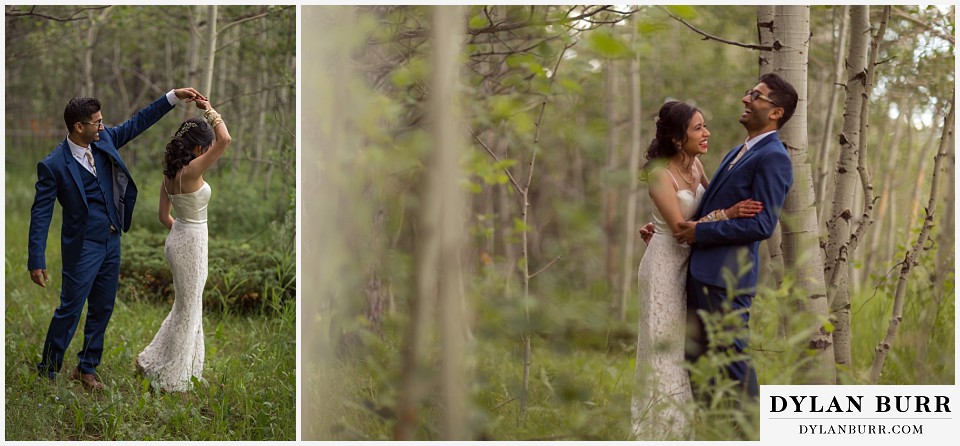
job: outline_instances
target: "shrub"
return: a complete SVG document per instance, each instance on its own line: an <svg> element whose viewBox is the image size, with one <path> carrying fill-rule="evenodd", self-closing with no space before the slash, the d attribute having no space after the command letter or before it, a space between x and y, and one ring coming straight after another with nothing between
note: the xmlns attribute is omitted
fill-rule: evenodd
<svg viewBox="0 0 960 446"><path fill-rule="evenodd" d="M203 305L205 309L219 309L226 312L276 311L295 299L296 289L294 252L287 246L255 246L248 243L212 237L209 242L208 277L204 290ZM164 257L165 234L155 234L145 230L138 230L125 237L121 265L119 295L124 298L173 302L174 296L172 275Z"/></svg>

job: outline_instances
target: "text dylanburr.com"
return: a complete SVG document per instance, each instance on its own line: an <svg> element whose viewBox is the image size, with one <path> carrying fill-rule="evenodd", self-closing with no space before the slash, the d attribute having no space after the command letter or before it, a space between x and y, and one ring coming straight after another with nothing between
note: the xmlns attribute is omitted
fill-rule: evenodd
<svg viewBox="0 0 960 446"><path fill-rule="evenodd" d="M813 444L817 446L832 444L880 446L886 444L902 446L907 442L921 441L917 444L955 444L960 433L956 411L960 409L960 393L954 386L770 386L761 386L761 443L766 444Z"/></svg>

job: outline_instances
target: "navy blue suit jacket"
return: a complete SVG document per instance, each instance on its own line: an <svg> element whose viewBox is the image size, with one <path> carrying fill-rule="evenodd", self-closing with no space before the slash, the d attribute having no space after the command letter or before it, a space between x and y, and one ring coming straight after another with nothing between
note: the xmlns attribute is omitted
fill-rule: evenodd
<svg viewBox="0 0 960 446"><path fill-rule="evenodd" d="M66 138L47 156L38 163L35 200L31 209L28 249L28 270L46 269L45 254L48 232L54 206L54 200L59 201L63 209L63 217L61 235L61 245L64 270L78 262L84 236L84 229L88 214L87 201L79 169L83 169L72 155ZM109 156L112 166L98 166L98 175L110 174L114 190L114 201L123 232L129 231L137 196L137 188L118 151L122 147L155 123L174 107L162 96L118 126L99 131L99 140L92 145Z"/></svg>
<svg viewBox="0 0 960 446"><path fill-rule="evenodd" d="M728 166L743 146L738 146L726 155L713 177L701 200L694 219L698 219L710 211L717 209L725 209L748 197L763 203L763 212L752 218L740 218L723 221L698 223L696 227L696 242L692 247L689 273L700 282L719 287L727 288L727 277L732 278L738 289L747 290L752 294L757 284L759 266L758 251L760 242L771 237L777 224L787 193L792 184L793 178L791 161L776 132L765 137L744 154L730 170Z"/></svg>

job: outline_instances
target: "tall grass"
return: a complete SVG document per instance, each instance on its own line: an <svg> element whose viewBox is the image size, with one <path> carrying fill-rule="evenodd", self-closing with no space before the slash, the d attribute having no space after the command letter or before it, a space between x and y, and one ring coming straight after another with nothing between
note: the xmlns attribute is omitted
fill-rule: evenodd
<svg viewBox="0 0 960 446"><path fill-rule="evenodd" d="M634 300L626 325L609 317L602 285L573 287L565 279L549 274L540 277L539 294L550 297L532 303L529 322L524 316L520 299L503 299L504 291L476 276L470 292L474 313L466 380L471 396L470 421L476 439L511 440L628 440L630 433L630 399L636 390L634 382L637 308ZM390 440L396 420L395 407L406 310L401 306L384 320L382 337L364 331L362 346L348 355L334 355L337 339L323 327L305 328L305 336L320 336L319 349L304 355L303 439L323 440ZM940 302L931 297L928 267L922 262L911 277L904 322L884 368L881 384L952 384L954 380L954 298L952 273ZM762 290L755 299L751 313L751 351L761 384L796 384L801 379L808 336L803 330L816 325L794 310L802 297L788 278L779 290ZM713 375L713 394L696 402L695 439L700 440L758 439L759 435L759 406L755 403L730 403L740 397L730 381ZM875 347L887 328L895 279L876 288L864 286L864 292L853 296L854 367L837 372L842 384L865 384ZM520 419L519 407L522 355L518 340L525 329L535 332L527 418ZM433 387L420 410L418 439L439 439L442 406ZM692 367L695 382L707 383L716 365L730 358L709 357ZM437 362L440 340L432 339L430 353Z"/></svg>
<svg viewBox="0 0 960 446"><path fill-rule="evenodd" d="M68 371L76 365L76 354L81 347L83 319L69 349L60 375L53 383L36 375L35 366L39 359L50 318L59 303L60 278L59 204L55 210L46 253L49 282L44 290L32 283L26 270L29 215L35 178L24 168L10 170L9 162L6 178L5 263L5 358L6 440L296 440L296 312L294 302L272 298L273 311L247 315L223 312L203 314L206 360L203 375L205 382L196 382L193 390L185 393L163 393L135 371L134 358L151 340L171 306L151 300L138 300L119 293L106 337L105 350L98 372L107 389L93 394L67 378ZM156 221L156 197L140 201L133 225L146 224L148 218ZM216 200L230 196L232 188L223 186L211 205L211 213L216 209ZM152 196L154 187L147 188L141 181L141 197ZM226 236L222 233L211 232L211 237ZM266 290L267 295L276 294L276 290Z"/></svg>

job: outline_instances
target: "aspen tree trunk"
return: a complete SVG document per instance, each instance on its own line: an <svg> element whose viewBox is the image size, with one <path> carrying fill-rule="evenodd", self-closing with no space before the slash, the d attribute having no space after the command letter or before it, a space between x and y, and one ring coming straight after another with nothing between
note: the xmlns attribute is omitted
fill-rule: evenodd
<svg viewBox="0 0 960 446"><path fill-rule="evenodd" d="M634 262L635 241L637 234L636 224L638 193L638 185L640 154L642 149L641 132L642 119L641 108L641 84L639 60L635 56L630 62L630 69L631 125L631 147L628 170L630 177L626 206L626 218L624 236L624 250L619 310L618 319L622 321L626 320L626 313L629 296L634 296L632 285L636 279L637 273ZM638 38L636 27L634 27L632 38L635 45Z"/></svg>
<svg viewBox="0 0 960 446"><path fill-rule="evenodd" d="M898 210L898 205L904 208L910 206L912 202L904 203L902 198L895 194L891 193L889 220L889 229L886 233L886 240L883 259L894 259L897 255L897 239L909 239L909 230L902 218L903 210ZM918 167L924 156L923 148L917 146L915 129L912 124L914 116L911 111L905 111L907 122L905 129L905 137L906 159L903 165L907 167L907 172L916 172L920 175L924 174ZM895 177L894 187L906 188L911 178L905 178L897 184Z"/></svg>
<svg viewBox="0 0 960 446"><path fill-rule="evenodd" d="M814 317L813 328L808 347L812 353L811 360L803 366L803 384L835 384L834 351L830 336L824 326L829 317L829 308L824 287L823 262L819 245L811 168L807 160L807 67L809 28L809 6L775 6L774 29L775 39L783 46L775 54L774 70L795 87L799 96L798 105L793 117L779 132L781 138L793 163L794 182L786 198L782 215L784 264L795 265L797 277L797 287L806 296L804 311Z"/></svg>
<svg viewBox="0 0 960 446"><path fill-rule="evenodd" d="M96 15L93 11L88 12L88 26L86 32L86 43L82 55L81 64L83 75L83 84L80 95L92 97L96 95L95 89L96 85L93 72L93 68L94 64L93 59L98 31L102 23L106 21L114 7L109 6Z"/></svg>
<svg viewBox="0 0 960 446"><path fill-rule="evenodd" d="M608 291L613 298L611 307L619 317L621 311L620 298L615 291L617 247L617 227L616 223L617 211L617 186L610 181L610 177L619 167L619 155L620 139L617 124L620 120L617 105L617 99L620 95L620 84L618 64L612 60L608 60L605 65L606 69L605 78L606 118L608 123L607 142L607 164L604 170L603 192L604 198L604 219L603 230L605 237L605 277Z"/></svg>
<svg viewBox="0 0 960 446"><path fill-rule="evenodd" d="M187 62L184 66L184 79L187 86L195 86L200 85L198 81L200 53L200 31L197 25L198 18L202 16L203 12L203 6L199 5L191 7L186 7L189 32L187 51ZM191 116L193 112L189 107L184 107L181 116L181 120L185 120ZM209 94L205 90L200 93Z"/></svg>
<svg viewBox="0 0 960 446"><path fill-rule="evenodd" d="M845 51L847 44L848 33L847 29L850 21L849 5L844 5L840 13L841 15L838 31L838 40L834 50L834 72L829 101L825 121L825 129L817 159L818 171L816 181L818 188L817 200L819 204L818 213L818 221L823 223L826 209L826 190L828 171L830 165L831 153L830 139L833 135L834 117L837 99L841 88L841 78L844 72Z"/></svg>
<svg viewBox="0 0 960 446"><path fill-rule="evenodd" d="M762 241L760 247L760 258L766 258L770 260L761 265L761 282L773 287L779 287L783 279L784 269L782 245L782 228L779 221L770 239ZM773 47L775 38L773 30L775 13L775 8L771 5L759 5L758 10L757 24L759 44L766 47ZM772 51L761 50L759 61L759 76L773 71L774 67L773 61L775 56ZM786 335L786 318L781 318L780 331L782 335Z"/></svg>
<svg viewBox="0 0 960 446"><path fill-rule="evenodd" d="M460 182L462 178L458 163L463 150L463 144L456 104L456 97L463 10L463 6L434 6L433 10L432 29L433 48L431 89L429 100L433 146L429 152L424 190L422 194L420 222L422 240L417 249L416 272L416 295L412 297L413 318L409 323L398 405L399 418L394 430L394 440L412 440L419 424L418 407L425 394L425 386L430 380L430 367L426 362L427 338L431 332L431 306L439 304L439 330L441 346L439 385L443 407L441 418L444 440L466 440L468 434L465 421L465 386L468 381L463 379L463 314L460 310L461 300L457 263L463 248L465 198Z"/></svg>
<svg viewBox="0 0 960 446"><path fill-rule="evenodd" d="M772 47L775 40L774 32L775 18L775 7L771 5L759 5L757 8L757 18L758 42L763 46L768 47ZM772 72L775 68L774 64L774 60L776 56L773 51L760 50L759 65L759 76Z"/></svg>
<svg viewBox="0 0 960 446"><path fill-rule="evenodd" d="M204 61L201 92L205 95L212 95L213 78L217 40L217 27L218 5L206 6L206 20L207 24L206 33L206 45L204 55L206 59Z"/></svg>
<svg viewBox="0 0 960 446"><path fill-rule="evenodd" d="M439 6L433 8L433 31L434 47L432 83L433 91L429 99L432 115L435 146L432 155L435 175L429 175L428 188L431 199L438 201L439 219L434 221L436 234L425 236L438 238L436 258L437 263L429 268L439 272L439 286L423 281L424 291L429 296L433 290L439 291L439 329L441 347L440 370L440 397L443 407L441 418L443 440L470 440L466 415L467 387L471 381L464 379L466 358L463 328L466 324L462 290L459 264L465 241L465 214L469 198L464 192L461 182L464 178L458 163L464 152L464 145L458 98L459 60L462 44L462 25L465 8L461 6Z"/></svg>
<svg viewBox="0 0 960 446"><path fill-rule="evenodd" d="M317 385L319 395L331 395L340 383L330 381L324 372L336 359L330 334L336 322L333 310L338 304L338 297L348 295L342 272L351 270L347 244L343 232L345 211L341 192L350 173L347 158L359 148L355 136L347 130L349 113L341 105L350 103L351 91L338 86L347 85L353 76L350 54L357 49L343 42L354 16L354 7L333 6L328 8L303 8L303 23L330 23L329 27L304 27L302 52L304 73L302 110L304 122L315 122L319 125L303 126L302 160L298 165L302 180L299 187L304 196L313 198L307 203L302 203L301 226L312 230L301 232L301 249L303 272L300 276L302 288L313 292L305 293L301 302L303 319L311 322L302 324L303 378L306 386ZM336 416L336 405L323 403L309 404L305 399L302 414L305 437L318 420L329 420ZM316 368L321 371L317 380Z"/></svg>
<svg viewBox="0 0 960 446"><path fill-rule="evenodd" d="M953 248L955 233L955 213L956 209L955 196L955 146L952 140L947 146L946 172L947 178L943 208L938 236L936 240L937 256L933 280L934 296L937 302L938 314L942 306L942 301L947 274L955 265L955 252Z"/></svg>
<svg viewBox="0 0 960 446"><path fill-rule="evenodd" d="M850 50L847 58L846 97L842 130L839 138L840 152L834 177L833 196L830 216L826 223L828 231L828 238L825 249L826 262L824 272L827 285L827 294L835 324L833 336L837 364L850 365L850 312L848 288L849 271L847 265L851 253L845 251L852 229L854 193L857 182L856 165L859 158L862 102L867 100L867 51L870 35L869 6L851 6L850 11Z"/></svg>
<svg viewBox="0 0 960 446"><path fill-rule="evenodd" d="M878 384L885 360L896 338L899 326L903 321L902 317L905 300L907 280L911 269L917 265L919 254L925 245L934 221L934 216L939 197L939 185L943 167L943 160L946 156L949 146L953 141L955 114L954 94L948 103L950 108L948 113L944 120L942 133L937 153L935 157L929 198L921 231L916 242L906 253L901 267L888 328L884 338L875 349L876 355L871 369L870 384Z"/></svg>
<svg viewBox="0 0 960 446"><path fill-rule="evenodd" d="M895 181L896 169L903 132L904 124L908 119L902 110L894 122L892 140L885 150L880 151L888 156L883 172L882 188L879 198L879 202L875 216L876 223L873 228L869 252L880 255L880 259L887 259L891 256L885 256L880 251L880 243L885 240L884 233L897 230L888 220L888 207L893 213L893 205L892 188ZM865 264L865 277L869 278L875 268L876 260ZM909 99L904 110L909 110L911 106Z"/></svg>
<svg viewBox="0 0 960 446"><path fill-rule="evenodd" d="M920 214L920 202L926 175L927 167L932 156L937 148L934 132L930 132L928 137L918 151L921 155L917 162L917 168L914 172L918 172L916 181L914 183L911 203L912 205L909 215L909 220L906 229L908 238Z"/></svg>

